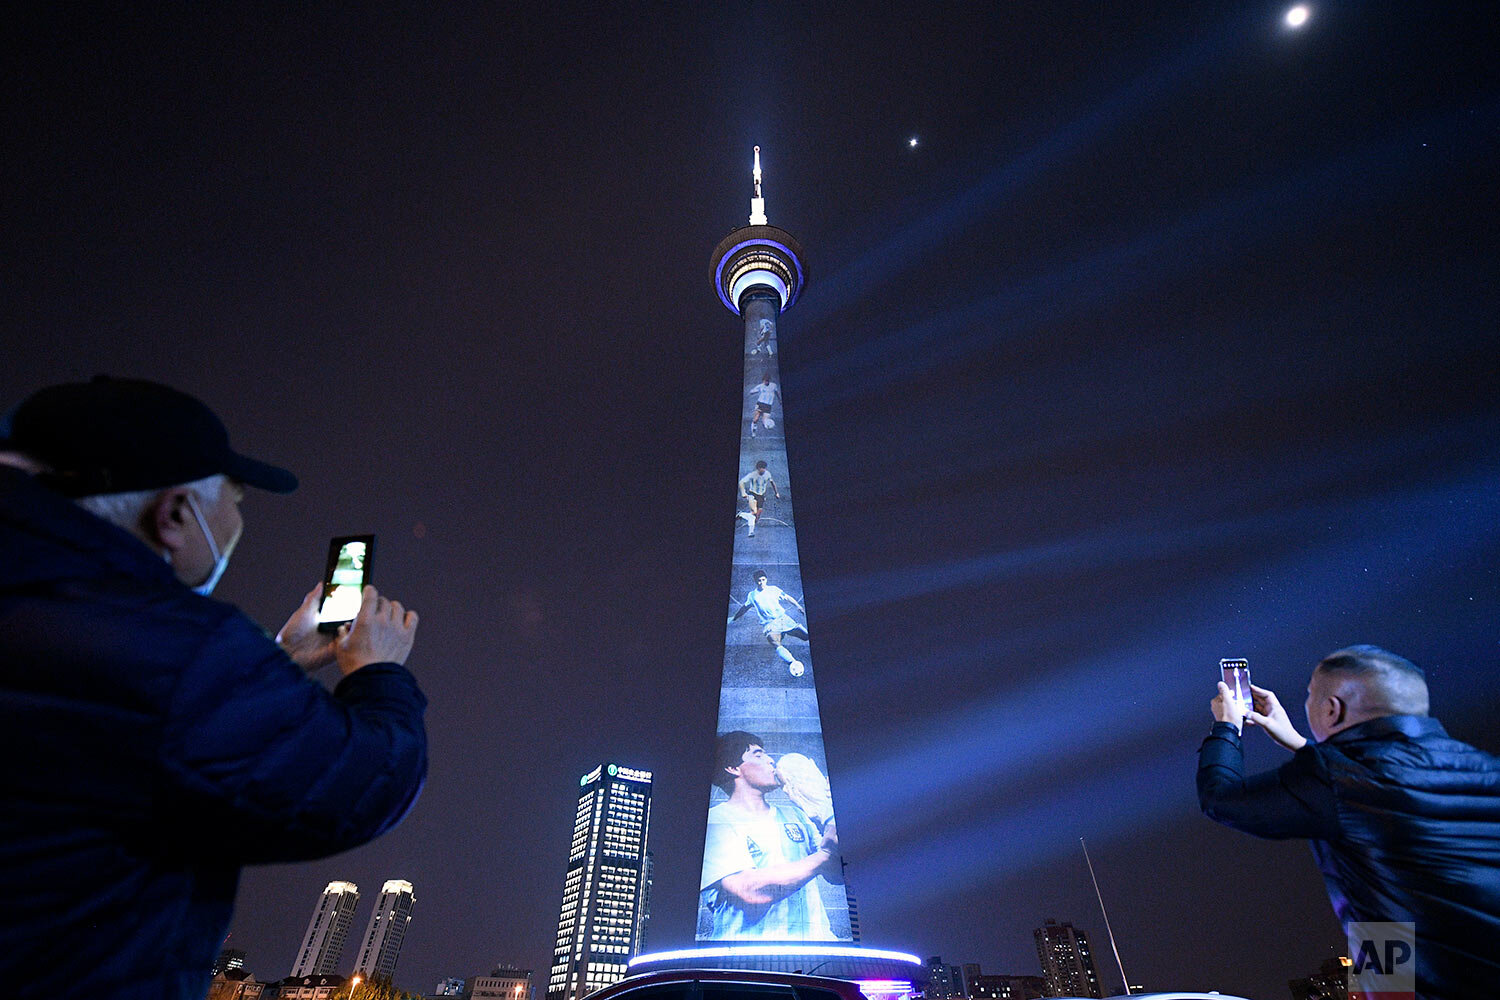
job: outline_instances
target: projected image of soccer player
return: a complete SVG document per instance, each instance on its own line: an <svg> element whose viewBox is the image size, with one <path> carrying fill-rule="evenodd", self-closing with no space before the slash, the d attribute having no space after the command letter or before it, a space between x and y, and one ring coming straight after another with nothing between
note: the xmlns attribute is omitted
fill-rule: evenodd
<svg viewBox="0 0 1500 1000"><path fill-rule="evenodd" d="M746 395L755 398L755 410L750 423L750 437L755 437L759 426L763 424L768 430L776 425L772 413L774 403L780 398L779 385L771 380L771 376L768 372L763 377L762 381L753 386Z"/></svg>
<svg viewBox="0 0 1500 1000"><path fill-rule="evenodd" d="M757 338L755 344L749 353L753 355L763 352L773 358L775 354L775 345L774 326L771 320L763 318L759 320Z"/></svg>
<svg viewBox="0 0 1500 1000"><path fill-rule="evenodd" d="M782 941L837 940L821 896L820 884L841 879L836 828L825 780L812 761L800 754L785 754L782 765L801 773L785 776L785 784L804 786L789 806L767 802L767 794L783 788L784 777L759 736L745 731L734 731L718 736L713 783L729 797L708 810L708 831L700 886L699 935L700 940L771 939ZM808 800L819 817L810 816L802 799Z"/></svg>
<svg viewBox="0 0 1500 1000"><path fill-rule="evenodd" d="M779 501L782 496L764 460L755 462L755 468L739 480L739 496L748 502L749 510L738 514L739 518L747 523L749 536L754 537L759 520L766 510L767 492L771 493Z"/></svg>
<svg viewBox="0 0 1500 1000"><path fill-rule="evenodd" d="M755 585L739 608L728 620L731 625L753 607L759 617L767 642L774 647L778 656L787 663L792 676L802 676L806 667L784 644L784 637L794 637L806 642L810 638L806 627L792 620L782 606L782 602L787 601L805 614L805 608L794 598L777 587L769 584L767 574L760 569L752 573Z"/></svg>

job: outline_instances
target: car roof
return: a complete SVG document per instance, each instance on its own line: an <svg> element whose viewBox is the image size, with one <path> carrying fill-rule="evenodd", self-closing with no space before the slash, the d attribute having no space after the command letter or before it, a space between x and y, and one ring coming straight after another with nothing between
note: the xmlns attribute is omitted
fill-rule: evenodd
<svg viewBox="0 0 1500 1000"><path fill-rule="evenodd" d="M719 982L798 987L834 991L848 1000L864 1000L858 985L851 981L810 975L750 970L704 969L680 969L659 971L635 975L605 987L589 995L588 1000L601 1000L646 986L696 982Z"/></svg>
<svg viewBox="0 0 1500 1000"><path fill-rule="evenodd" d="M1133 994L1128 997L1122 994L1108 999L1110 1000L1246 1000L1244 998L1229 994L1196 992L1164 991L1141 994ZM1083 998L1057 998L1057 1000L1083 1000Z"/></svg>

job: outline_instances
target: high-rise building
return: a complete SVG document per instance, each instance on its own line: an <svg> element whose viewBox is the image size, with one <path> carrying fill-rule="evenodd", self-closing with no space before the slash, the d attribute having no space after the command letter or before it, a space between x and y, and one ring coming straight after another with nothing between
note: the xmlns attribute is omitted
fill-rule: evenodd
<svg viewBox="0 0 1500 1000"><path fill-rule="evenodd" d="M652 782L651 772L610 764L599 766L581 778L553 958L546 995L549 1000L574 1000L624 977L643 927L641 916L648 875L646 863Z"/></svg>
<svg viewBox="0 0 1500 1000"><path fill-rule="evenodd" d="M1103 997L1099 975L1086 933L1067 922L1059 923L1050 917L1034 933L1037 952L1046 986L1046 996L1085 997L1096 998Z"/></svg>
<svg viewBox="0 0 1500 1000"><path fill-rule="evenodd" d="M1293 1000L1348 1000L1349 992L1349 976L1350 960L1346 957L1337 957L1323 961L1318 973L1308 977L1290 980L1288 984Z"/></svg>
<svg viewBox="0 0 1500 1000"><path fill-rule="evenodd" d="M211 975L217 975L222 972L235 969L241 969L245 966L246 952L241 949L222 949L211 969Z"/></svg>
<svg viewBox="0 0 1500 1000"><path fill-rule="evenodd" d="M964 996L961 970L959 966L944 963L941 956L932 956L927 961L927 984L924 995L930 1000L952 1000Z"/></svg>
<svg viewBox="0 0 1500 1000"><path fill-rule="evenodd" d="M962 994L968 997L974 997L977 979L981 974L981 966L977 963L963 963L962 968Z"/></svg>
<svg viewBox="0 0 1500 1000"><path fill-rule="evenodd" d="M467 997L471 1000L531 1000L532 988L532 970L523 970L510 967L497 967L487 976L478 976L472 980Z"/></svg>
<svg viewBox="0 0 1500 1000"><path fill-rule="evenodd" d="M1035 1000L1046 995L1046 982L1042 976L1008 975L989 975L981 974L974 977L969 994L971 1000Z"/></svg>
<svg viewBox="0 0 1500 1000"><path fill-rule="evenodd" d="M294 977L316 976L336 973L341 960L359 897L358 887L351 882L335 881L329 883L320 896L290 975Z"/></svg>
<svg viewBox="0 0 1500 1000"><path fill-rule="evenodd" d="M403 880L388 880L384 884L366 931L355 967L356 972L363 975L393 976L403 941L408 929L414 905L414 888L410 882Z"/></svg>

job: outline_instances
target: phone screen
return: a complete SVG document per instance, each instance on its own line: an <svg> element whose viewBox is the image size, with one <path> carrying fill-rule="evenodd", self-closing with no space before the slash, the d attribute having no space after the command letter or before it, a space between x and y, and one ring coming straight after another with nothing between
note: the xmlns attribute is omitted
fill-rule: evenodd
<svg viewBox="0 0 1500 1000"><path fill-rule="evenodd" d="M336 631L339 625L354 620L360 607L363 587L370 582L375 535L360 535L339 537L331 539L323 584L323 595L318 614L318 628L322 631Z"/></svg>
<svg viewBox="0 0 1500 1000"><path fill-rule="evenodd" d="M1242 705L1242 715L1247 715L1253 708L1253 701L1248 661L1244 659L1221 659L1220 664L1223 681L1229 689L1232 697Z"/></svg>

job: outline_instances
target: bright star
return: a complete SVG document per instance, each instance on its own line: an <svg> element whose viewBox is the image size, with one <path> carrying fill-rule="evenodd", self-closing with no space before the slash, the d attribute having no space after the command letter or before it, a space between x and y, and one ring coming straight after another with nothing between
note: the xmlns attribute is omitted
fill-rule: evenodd
<svg viewBox="0 0 1500 1000"><path fill-rule="evenodd" d="M916 148L918 145L918 138L914 136L908 140L908 144L910 148Z"/></svg>
<svg viewBox="0 0 1500 1000"><path fill-rule="evenodd" d="M1289 9L1285 16L1285 22L1288 27L1294 28L1298 28L1307 22L1310 15L1310 9L1305 5L1299 4Z"/></svg>

